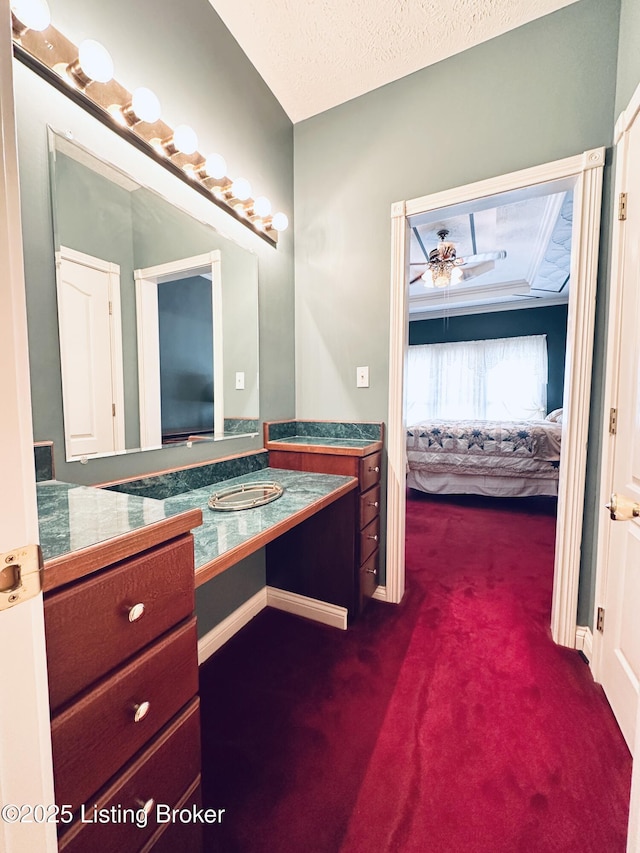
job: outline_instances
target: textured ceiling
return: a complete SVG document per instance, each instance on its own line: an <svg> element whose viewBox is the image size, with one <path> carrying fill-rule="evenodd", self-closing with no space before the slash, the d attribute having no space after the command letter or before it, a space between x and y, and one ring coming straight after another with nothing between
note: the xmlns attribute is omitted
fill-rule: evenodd
<svg viewBox="0 0 640 853"><path fill-rule="evenodd" d="M267 0L209 0L294 123L314 115L572 3L577 0Z"/></svg>

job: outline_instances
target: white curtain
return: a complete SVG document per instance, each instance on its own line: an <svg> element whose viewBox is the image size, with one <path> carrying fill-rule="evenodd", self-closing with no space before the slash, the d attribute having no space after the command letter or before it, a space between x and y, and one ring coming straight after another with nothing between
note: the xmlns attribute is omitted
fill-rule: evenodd
<svg viewBox="0 0 640 853"><path fill-rule="evenodd" d="M407 425L435 419L528 420L544 418L546 413L548 370L546 335L539 335L476 341L410 346L408 356L407 395Z"/></svg>

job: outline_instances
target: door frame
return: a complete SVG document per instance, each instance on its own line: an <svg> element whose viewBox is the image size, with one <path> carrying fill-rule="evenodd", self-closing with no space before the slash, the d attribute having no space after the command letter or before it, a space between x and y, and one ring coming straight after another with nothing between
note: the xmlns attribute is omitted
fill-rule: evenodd
<svg viewBox="0 0 640 853"><path fill-rule="evenodd" d="M4 412L0 420L0 459L4 487L0 493L0 553L39 542L34 464L26 309L13 84L11 21L9 0L0 0L0 315L3 319L3 356L0 360L0 394ZM3 677L0 686L0 804L53 805L54 797L42 595L37 595L0 613L0 646L3 650ZM37 850L50 853L57 850L55 823L12 823L0 819L0 850L19 851Z"/></svg>
<svg viewBox="0 0 640 853"><path fill-rule="evenodd" d="M569 305L566 348L570 354L565 375L563 440L563 464L560 470L551 629L554 642L576 648L577 607L587 447L602 189L605 148L596 148L575 156L414 199L396 202L391 206L392 242L390 310L388 469L387 478L387 566L386 585L375 597L397 603L402 599L405 585L406 453L405 391L404 386L408 333L409 217L485 197L562 179L575 179L571 269L572 289Z"/></svg>
<svg viewBox="0 0 640 853"><path fill-rule="evenodd" d="M200 274L211 277L212 290L213 346L214 409L214 436L222 435L224 431L224 394L222 298L221 250L215 250L211 252L147 268L134 270L136 301L139 397L140 439L140 449L162 448L161 421L160 355L158 304L158 284L182 274L186 276Z"/></svg>
<svg viewBox="0 0 640 853"><path fill-rule="evenodd" d="M596 625L598 606L606 606L605 596L608 571L608 554L610 542L611 521L604 507L608 501L612 488L616 437L609 432L610 409L618 407L618 389L620 358L620 335L622 306L623 266L626 232L622 221L614 214L611 245L611 264L605 362L605 382L602 425L601 472L598 504L602 509L598 526L598 533L593 624ZM640 85L638 85L626 109L620 115L614 128L615 164L614 200L619 199L620 193L629 189L625 186L628 154L628 132L635 121L640 121ZM640 761L634 759L633 763L627 847L628 853L640 853ZM603 663L603 651L602 634L596 629L593 633L593 651L591 667L595 681L600 681ZM640 706L639 702L634 751L636 758L640 757Z"/></svg>

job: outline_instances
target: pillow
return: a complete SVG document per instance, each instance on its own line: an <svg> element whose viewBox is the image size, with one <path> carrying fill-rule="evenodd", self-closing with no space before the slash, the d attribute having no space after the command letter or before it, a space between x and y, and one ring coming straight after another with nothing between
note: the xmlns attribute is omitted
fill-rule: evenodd
<svg viewBox="0 0 640 853"><path fill-rule="evenodd" d="M557 423L562 424L563 418L563 411L562 407L552 411L546 416L545 420Z"/></svg>

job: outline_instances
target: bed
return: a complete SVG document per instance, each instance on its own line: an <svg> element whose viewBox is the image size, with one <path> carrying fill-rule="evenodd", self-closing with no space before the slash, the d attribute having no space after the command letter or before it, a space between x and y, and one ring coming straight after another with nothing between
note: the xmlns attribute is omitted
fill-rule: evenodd
<svg viewBox="0 0 640 853"><path fill-rule="evenodd" d="M558 486L562 425L561 415L554 412L546 420L513 422L470 420L451 421L437 420L411 425L407 430L407 486L432 494L472 494L503 497L524 497L538 495L557 496Z"/></svg>

